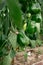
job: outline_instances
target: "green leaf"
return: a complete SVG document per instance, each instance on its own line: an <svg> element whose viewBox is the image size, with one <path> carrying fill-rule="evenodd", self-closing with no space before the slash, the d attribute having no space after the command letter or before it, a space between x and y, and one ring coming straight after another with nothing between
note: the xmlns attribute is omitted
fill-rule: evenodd
<svg viewBox="0 0 43 65"><path fill-rule="evenodd" d="M11 17L13 21L12 22L12 23L15 27L15 24L20 30L22 27L22 15L18 2L18 0L7 0L8 8L9 8Z"/></svg>
<svg viewBox="0 0 43 65"><path fill-rule="evenodd" d="M10 33L8 38L14 50L15 48L16 50L17 42L17 35L14 33L10 32Z"/></svg>
<svg viewBox="0 0 43 65"><path fill-rule="evenodd" d="M17 37L17 41L20 46L24 46L29 44L29 39L22 30L18 35Z"/></svg>
<svg viewBox="0 0 43 65"><path fill-rule="evenodd" d="M38 23L39 23L43 20L42 19L41 13L36 14L35 16L35 13L32 17L32 20Z"/></svg>
<svg viewBox="0 0 43 65"><path fill-rule="evenodd" d="M43 20L42 19L41 13L40 13L36 15L36 22L40 22L39 23Z"/></svg>
<svg viewBox="0 0 43 65"><path fill-rule="evenodd" d="M27 56L27 52L25 52L24 57L25 60L27 60L28 54Z"/></svg>
<svg viewBox="0 0 43 65"><path fill-rule="evenodd" d="M26 33L31 34L35 33L34 32L34 29L32 23L31 25L31 21L29 21L27 26Z"/></svg>
<svg viewBox="0 0 43 65"><path fill-rule="evenodd" d="M34 40L30 40L31 47L34 48L36 47L36 41Z"/></svg>
<svg viewBox="0 0 43 65"><path fill-rule="evenodd" d="M41 10L40 4L36 2L37 3L33 3L31 8L32 12L37 13L39 13Z"/></svg>
<svg viewBox="0 0 43 65"><path fill-rule="evenodd" d="M13 58L14 58L14 57L16 53L17 52L12 49L10 53L10 57Z"/></svg>
<svg viewBox="0 0 43 65"><path fill-rule="evenodd" d="M37 39L36 42L38 46L41 46L42 44L41 40L39 39Z"/></svg>
<svg viewBox="0 0 43 65"><path fill-rule="evenodd" d="M10 53L9 55L4 57L3 62L3 64L1 65L11 65L12 58L10 57Z"/></svg>

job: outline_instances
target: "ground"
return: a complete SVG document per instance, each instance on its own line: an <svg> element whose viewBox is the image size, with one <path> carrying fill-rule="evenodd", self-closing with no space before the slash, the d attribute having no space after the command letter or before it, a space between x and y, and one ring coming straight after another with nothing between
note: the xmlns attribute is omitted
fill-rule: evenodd
<svg viewBox="0 0 43 65"><path fill-rule="evenodd" d="M26 48L25 50L26 51L18 52L17 53L13 60L12 61L12 65L43 65L43 46L41 47L39 47L31 49ZM27 57L23 55L26 53L25 52L27 53ZM26 57L26 58L25 59L25 57Z"/></svg>

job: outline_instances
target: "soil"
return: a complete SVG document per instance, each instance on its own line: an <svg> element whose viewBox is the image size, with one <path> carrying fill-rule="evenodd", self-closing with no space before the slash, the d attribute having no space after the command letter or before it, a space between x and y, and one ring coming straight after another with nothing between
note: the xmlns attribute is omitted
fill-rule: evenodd
<svg viewBox="0 0 43 65"><path fill-rule="evenodd" d="M33 49L26 48L25 51L17 52L17 53L13 60L12 61L12 65L39 65L43 65L43 62L39 62L43 60L43 47L37 47L35 48L31 48ZM26 52L27 56L25 54ZM42 64L40 64L40 63L41 63Z"/></svg>

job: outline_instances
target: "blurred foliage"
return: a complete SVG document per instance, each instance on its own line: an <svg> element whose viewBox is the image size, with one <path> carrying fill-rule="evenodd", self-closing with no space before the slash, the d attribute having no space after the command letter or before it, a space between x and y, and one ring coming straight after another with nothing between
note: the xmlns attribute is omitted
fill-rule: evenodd
<svg viewBox="0 0 43 65"><path fill-rule="evenodd" d="M22 15L21 17L22 14L20 9L19 4L17 0L15 0L11 1L13 0L7 0L7 2L10 12L10 16L12 19L12 23L15 27L15 24L19 29L22 28Z"/></svg>

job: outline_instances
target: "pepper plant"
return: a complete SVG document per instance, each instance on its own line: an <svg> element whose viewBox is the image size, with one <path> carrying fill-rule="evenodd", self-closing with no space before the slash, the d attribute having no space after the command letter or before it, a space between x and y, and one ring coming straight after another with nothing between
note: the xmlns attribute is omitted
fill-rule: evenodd
<svg viewBox="0 0 43 65"><path fill-rule="evenodd" d="M11 65L11 61L15 54L18 48L19 50L20 47L23 48L29 45L30 44L30 40L35 43L34 41L31 40L36 40L37 36L37 28L35 24L36 24L37 21L38 23L42 21L41 16L41 9L40 4L36 1L38 0L30 0L32 1L28 0L0 0L0 58L1 62L0 60L0 65Z"/></svg>

